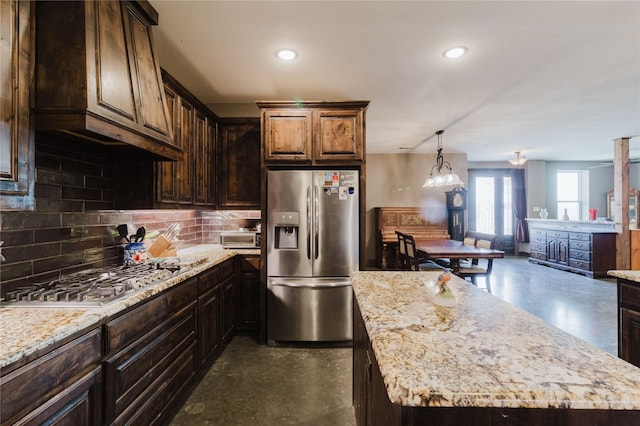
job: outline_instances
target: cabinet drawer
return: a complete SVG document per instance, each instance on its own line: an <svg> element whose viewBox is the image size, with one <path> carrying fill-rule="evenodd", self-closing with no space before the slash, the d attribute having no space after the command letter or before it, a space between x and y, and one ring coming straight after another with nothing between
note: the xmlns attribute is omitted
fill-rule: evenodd
<svg viewBox="0 0 640 426"><path fill-rule="evenodd" d="M530 232L530 236L531 238L536 237L541 237L546 238L546 231L541 229L531 229Z"/></svg>
<svg viewBox="0 0 640 426"><path fill-rule="evenodd" d="M243 257L240 262L241 266L241 271L246 272L254 272L260 269L260 258L256 256L254 257Z"/></svg>
<svg viewBox="0 0 640 426"><path fill-rule="evenodd" d="M530 242L532 243L544 245L546 244L546 236L542 235L544 236L531 236L530 238Z"/></svg>
<svg viewBox="0 0 640 426"><path fill-rule="evenodd" d="M530 246L531 252L535 252L546 253L546 244L545 242L539 243L535 243L531 242Z"/></svg>
<svg viewBox="0 0 640 426"><path fill-rule="evenodd" d="M536 252L532 251L530 257L540 260L547 260L546 257L546 253L544 252Z"/></svg>
<svg viewBox="0 0 640 426"><path fill-rule="evenodd" d="M591 263L592 262L573 259L569 259L569 266L579 269L586 270L590 271L591 269Z"/></svg>
<svg viewBox="0 0 640 426"><path fill-rule="evenodd" d="M591 252L589 251L570 249L569 253L569 257L572 259L586 261L590 261L591 259Z"/></svg>
<svg viewBox="0 0 640 426"><path fill-rule="evenodd" d="M235 272L235 261L236 260L232 259L226 261L219 265L220 271L220 280L223 281L234 274Z"/></svg>
<svg viewBox="0 0 640 426"><path fill-rule="evenodd" d="M619 291L618 293L620 306L621 305L632 307L640 311L640 287L635 286L622 283L618 284Z"/></svg>
<svg viewBox="0 0 640 426"><path fill-rule="evenodd" d="M547 238L552 238L567 239L569 238L569 234L568 232L554 231L547 231Z"/></svg>
<svg viewBox="0 0 640 426"><path fill-rule="evenodd" d="M101 357L101 334L99 328L86 334L70 342L1 378L0 379L1 419L0 423L4 424L10 419L14 420L23 417L36 409L43 401L52 397L71 384L77 375L84 374L88 369L97 367Z"/></svg>
<svg viewBox="0 0 640 426"><path fill-rule="evenodd" d="M196 303L195 301L166 321L159 324L128 348L109 359L105 363L105 374L107 393L105 397L105 410L107 421L120 413L133 403L137 398L149 388L158 377L162 375L172 362L182 354L196 340Z"/></svg>
<svg viewBox="0 0 640 426"><path fill-rule="evenodd" d="M590 251L591 249L591 243L590 241L578 240L571 240L570 239L569 244L570 249L574 249Z"/></svg>
<svg viewBox="0 0 640 426"><path fill-rule="evenodd" d="M158 297L145 303L141 306L109 322L105 326L106 340L106 352L110 353L118 351L122 349L160 323L172 312L174 312L192 301L196 300L197 294L197 282L196 278L192 278Z"/></svg>
<svg viewBox="0 0 640 426"><path fill-rule="evenodd" d="M569 238L573 240L585 241L589 241L589 243L592 239L592 234L584 233L569 233Z"/></svg>
<svg viewBox="0 0 640 426"><path fill-rule="evenodd" d="M216 266L202 273L198 277L198 289L199 295L203 294L210 290L219 284L220 280L220 270L219 266Z"/></svg>

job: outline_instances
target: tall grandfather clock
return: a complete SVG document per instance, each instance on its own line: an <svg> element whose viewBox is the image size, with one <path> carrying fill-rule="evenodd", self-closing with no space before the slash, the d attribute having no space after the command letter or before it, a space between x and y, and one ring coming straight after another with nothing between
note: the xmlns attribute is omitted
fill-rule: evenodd
<svg viewBox="0 0 640 426"><path fill-rule="evenodd" d="M448 213L448 232L451 239L461 241L464 239L464 213L467 208L467 190L463 187L459 186L446 193L446 201Z"/></svg>

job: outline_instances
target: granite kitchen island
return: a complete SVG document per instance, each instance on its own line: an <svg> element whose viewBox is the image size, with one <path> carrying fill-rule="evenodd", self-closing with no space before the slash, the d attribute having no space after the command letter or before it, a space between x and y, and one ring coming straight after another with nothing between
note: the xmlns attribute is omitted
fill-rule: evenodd
<svg viewBox="0 0 640 426"><path fill-rule="evenodd" d="M358 425L373 424L389 425L400 424L594 424L621 425L640 424L640 369L593 346L454 276L448 284L457 301L455 307L441 307L433 304L433 287L439 272L354 272L352 278L354 297L354 403Z"/></svg>

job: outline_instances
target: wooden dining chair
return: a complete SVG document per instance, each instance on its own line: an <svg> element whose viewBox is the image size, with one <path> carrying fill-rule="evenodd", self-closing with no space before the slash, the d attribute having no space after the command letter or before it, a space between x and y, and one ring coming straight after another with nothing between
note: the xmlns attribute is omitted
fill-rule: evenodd
<svg viewBox="0 0 640 426"><path fill-rule="evenodd" d="M402 270L410 270L408 262L407 253L406 247L405 234L399 231L395 231L398 239L398 254L399 258L400 266Z"/></svg>
<svg viewBox="0 0 640 426"><path fill-rule="evenodd" d="M406 253L408 264L408 270L419 271L444 270L445 268L439 265L435 262L429 259L420 256L416 248L415 240L413 236L408 234L403 234L406 249Z"/></svg>
<svg viewBox="0 0 640 426"><path fill-rule="evenodd" d="M464 278L470 278L471 282L477 287L477 277L484 277L486 289L491 294L490 280L491 270L492 272L493 258L483 259L481 264L479 259L474 259L468 264L463 264L461 263L459 272L457 275ZM496 238L492 239L478 239L476 242L476 247L481 248L491 249L495 248Z"/></svg>

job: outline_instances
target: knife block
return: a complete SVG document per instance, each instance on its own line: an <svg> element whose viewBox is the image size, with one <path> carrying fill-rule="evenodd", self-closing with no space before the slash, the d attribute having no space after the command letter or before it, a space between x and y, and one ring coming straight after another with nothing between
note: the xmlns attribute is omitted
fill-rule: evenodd
<svg viewBox="0 0 640 426"><path fill-rule="evenodd" d="M171 245L171 241L170 241L161 234L151 245L147 250L148 255L152 257L159 257L164 254Z"/></svg>

